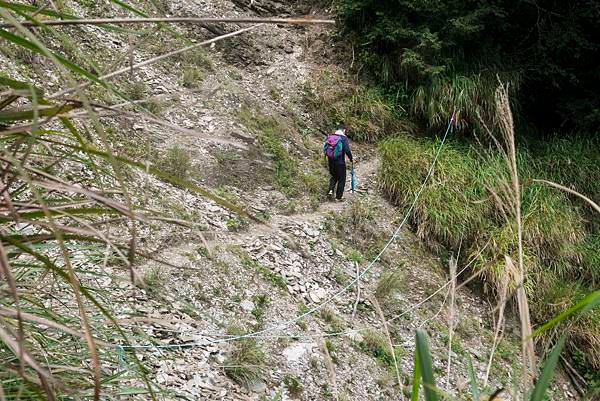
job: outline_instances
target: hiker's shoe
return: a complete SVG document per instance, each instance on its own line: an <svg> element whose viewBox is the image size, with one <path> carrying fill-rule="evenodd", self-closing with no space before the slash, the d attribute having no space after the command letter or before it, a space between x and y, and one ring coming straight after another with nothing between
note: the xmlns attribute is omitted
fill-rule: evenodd
<svg viewBox="0 0 600 401"><path fill-rule="evenodd" d="M336 198L336 202L344 202L344 198Z"/></svg>
<svg viewBox="0 0 600 401"><path fill-rule="evenodd" d="M329 200L333 200L333 192L334 191L330 190L327 195L327 197Z"/></svg>

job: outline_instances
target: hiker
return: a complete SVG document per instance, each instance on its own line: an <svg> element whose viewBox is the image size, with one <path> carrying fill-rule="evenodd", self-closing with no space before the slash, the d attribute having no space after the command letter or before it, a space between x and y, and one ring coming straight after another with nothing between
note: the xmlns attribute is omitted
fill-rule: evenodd
<svg viewBox="0 0 600 401"><path fill-rule="evenodd" d="M337 201L342 201L346 180L346 169L345 158L346 154L353 164L353 157L350 148L348 139L346 135L347 126L341 123L333 134L328 135L324 145L324 153L328 163L329 170L331 177L329 183L328 199L332 200L335 192L335 197Z"/></svg>

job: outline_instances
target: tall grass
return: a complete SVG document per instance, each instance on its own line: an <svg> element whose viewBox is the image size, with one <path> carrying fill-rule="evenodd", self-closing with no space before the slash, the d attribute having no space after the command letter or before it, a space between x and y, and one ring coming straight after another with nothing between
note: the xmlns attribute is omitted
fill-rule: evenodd
<svg viewBox="0 0 600 401"><path fill-rule="evenodd" d="M98 110L97 86L110 94L110 98L128 101L144 97L146 84L133 84L123 93L92 69L108 68L94 63L95 57L81 44L93 38L84 30L74 29L67 35L46 27L28 31L19 25L17 17L31 19L34 15L70 18L66 5L57 10L3 2L0 6L0 21L12 24L14 29L0 29L0 47L9 45L15 52L2 52L15 69L0 78L0 295L0 399L34 399L47 400L79 398L110 399L141 396L156 399L157 388L146 378L146 372L133 352L129 354L125 370L116 344L135 342L136 336L123 330L115 318L115 313L131 309L120 290L111 291L105 284L126 275L135 284L142 285L136 266L145 258L153 258L140 244L149 221L170 221L165 215L143 209L143 193L133 191L127 180L128 174L150 174L213 200L240 213L238 208L185 178L188 160L180 157L173 171L164 171L141 153L134 159L116 152L108 139L107 127ZM44 65L43 74L13 57L15 53L28 55L25 59L38 60ZM122 2L112 2L111 13L144 13ZM52 79L64 90L51 94L44 85ZM118 61L127 60L127 53L113 54ZM124 31L113 27L106 27L111 33ZM129 113L142 118L139 109ZM83 66L73 60L86 61Z"/></svg>
<svg viewBox="0 0 600 401"><path fill-rule="evenodd" d="M535 153L522 147L516 152L521 180L523 235L523 257L527 272L526 286L532 305L532 316L536 322L542 322L554 313L570 306L598 286L599 253L597 215L579 199L534 182L533 178L552 179L582 191L588 190L591 197L597 196L597 180L592 177L600 177L600 165L593 162L598 148L597 141L575 137L570 142L558 140L547 143ZM504 255L509 255L514 261L518 260L517 226L508 218L512 210L505 197L508 170L504 164L502 152L484 153L472 146L452 140L441 155L433 178L423 191L416 207L412 221L420 238L437 241L455 250L461 242L468 251L463 254L474 256L487 244L474 266L493 288L499 289L506 271ZM379 147L380 163L379 178L382 189L388 197L399 205L408 205L424 176L437 143L430 139L417 139L405 136L384 140ZM569 335L568 348L585 347L593 368L600 368L600 349L596 334L600 331L600 315L595 311L582 320L573 320ZM518 286L518 275L513 272L509 286L511 293ZM582 168L578 172L580 155Z"/></svg>
<svg viewBox="0 0 600 401"><path fill-rule="evenodd" d="M400 132L414 132L416 128L406 120L398 117L406 114L403 110L397 108L394 102L383 94L381 90L352 82L352 80L333 69L323 69L317 79L314 87L307 83L304 94L304 101L311 112L315 122L321 125L323 130L333 130L337 124L346 123L350 128L350 136L355 140L372 142Z"/></svg>
<svg viewBox="0 0 600 401"><path fill-rule="evenodd" d="M537 374L537 379L535 383L526 383L522 390L521 395L515 392L511 393L506 388L490 389L478 382L471 358L467 356L467 371L463 374L469 377L470 397L465 398L452 395L447 393L438 387L437 383L432 355L430 351L428 336L424 331L418 330L416 334L411 395L411 401L416 401L420 399L421 386L423 390L423 398L427 401L437 401L441 399L472 400L480 400L487 399L491 400L504 399L518 400L541 401L550 399L549 389L554 377L565 343L565 336L558 338L547 354ZM586 302L587 307L600 302L600 291ZM566 316L556 316L560 320L564 320ZM592 392L591 397L597 396L597 392ZM585 398L589 400L597 398Z"/></svg>

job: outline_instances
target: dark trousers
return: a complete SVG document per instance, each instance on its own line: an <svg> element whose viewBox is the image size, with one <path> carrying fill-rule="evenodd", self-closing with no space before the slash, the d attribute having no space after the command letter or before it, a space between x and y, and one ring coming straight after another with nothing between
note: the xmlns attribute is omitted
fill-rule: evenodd
<svg viewBox="0 0 600 401"><path fill-rule="evenodd" d="M346 167L345 163L339 164L337 160L332 160L328 160L329 166L329 170L331 177L329 183L329 191L335 190L337 184L336 197L337 199L341 199L343 195L346 181Z"/></svg>

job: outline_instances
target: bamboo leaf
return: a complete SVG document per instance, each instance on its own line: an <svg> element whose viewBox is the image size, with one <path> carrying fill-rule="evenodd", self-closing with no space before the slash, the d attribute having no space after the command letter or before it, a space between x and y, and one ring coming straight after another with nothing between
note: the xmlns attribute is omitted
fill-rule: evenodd
<svg viewBox="0 0 600 401"><path fill-rule="evenodd" d="M476 375L475 376L475 371L473 366L472 359L470 354L467 354L468 366L470 380L472 397L474 401L478 401L480 397L479 392Z"/></svg>
<svg viewBox="0 0 600 401"><path fill-rule="evenodd" d="M419 392L421 375L419 359L418 348L416 348L414 355L414 364L413 379L411 397L411 401L418 401L419 397Z"/></svg>
<svg viewBox="0 0 600 401"><path fill-rule="evenodd" d="M68 69L77 74L85 77L94 82L106 87L106 85L103 81L99 80L97 76L91 73L60 55L41 48L36 44L19 36L0 28L0 38L3 38L12 43L19 46L30 50L42 56L46 57L48 52L60 62L60 63Z"/></svg>
<svg viewBox="0 0 600 401"><path fill-rule="evenodd" d="M78 107L74 105L64 105L62 106L43 107L14 111L0 111L0 122L6 122L26 120L32 120L36 114L41 117L55 116L59 114L65 113L74 109Z"/></svg>
<svg viewBox="0 0 600 401"><path fill-rule="evenodd" d="M17 90L30 91L35 91L36 96L40 97L43 96L43 90L39 88L34 86L30 83L21 81L14 80L5 76L0 75L0 86L6 86L13 89Z"/></svg>
<svg viewBox="0 0 600 401"><path fill-rule="evenodd" d="M575 314L581 311L583 313L584 313L599 305L600 305L600 290L591 293L584 298L576 304L561 313L536 330L531 336L537 336L555 326L566 319Z"/></svg>
<svg viewBox="0 0 600 401"><path fill-rule="evenodd" d="M422 330L417 330L416 337L417 354L419 358L420 369L423 380L423 384L426 401L438 401L438 394L433 371L433 365L431 356L428 345L427 334Z"/></svg>
<svg viewBox="0 0 600 401"><path fill-rule="evenodd" d="M547 360L546 360L544 368L538 380L529 401L544 401L546 392L552 380L555 369L561 352L564 346L566 337L563 336L554 348Z"/></svg>

